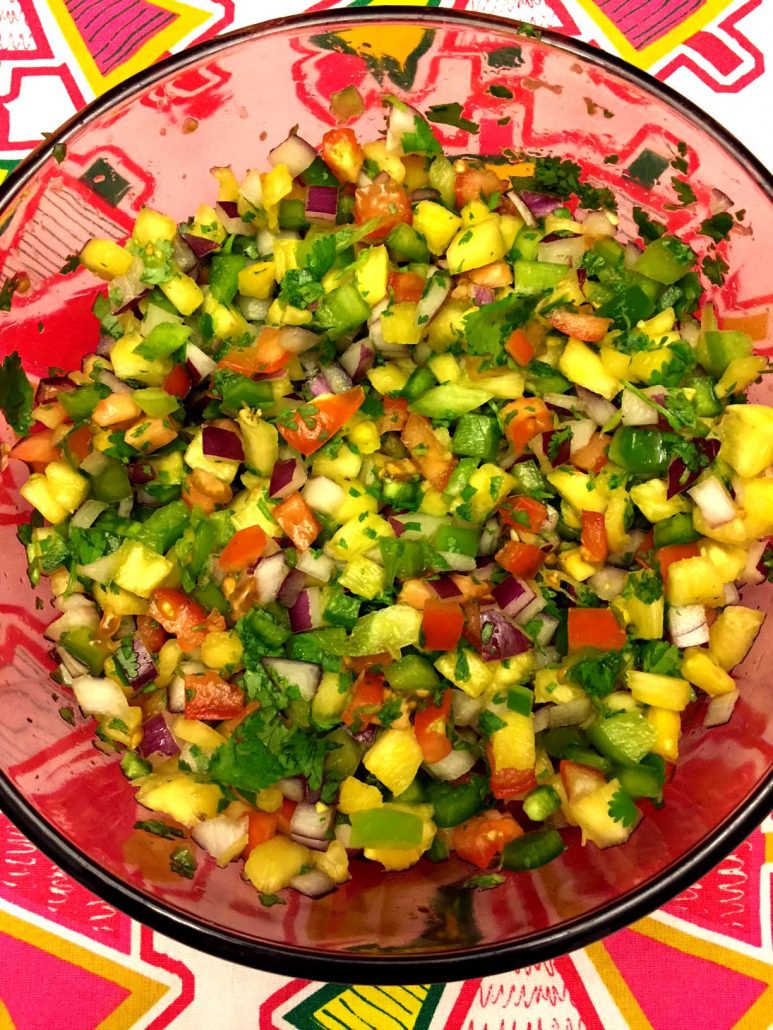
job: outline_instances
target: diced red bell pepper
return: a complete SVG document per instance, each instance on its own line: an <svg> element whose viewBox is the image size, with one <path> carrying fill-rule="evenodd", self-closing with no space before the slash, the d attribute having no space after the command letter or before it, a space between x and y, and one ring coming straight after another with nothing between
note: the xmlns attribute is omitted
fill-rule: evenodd
<svg viewBox="0 0 773 1030"><path fill-rule="evenodd" d="M150 599L147 614L157 621L169 634L176 637L183 651L191 653L200 647L207 633L207 613L204 608L180 590L168 588L156 589Z"/></svg>
<svg viewBox="0 0 773 1030"><path fill-rule="evenodd" d="M272 510L273 517L293 543L298 550L303 551L309 548L321 531L321 527L310 507L298 492L289 496Z"/></svg>
<svg viewBox="0 0 773 1030"><path fill-rule="evenodd" d="M277 422L277 429L286 442L306 456L311 455L331 439L336 432L349 421L365 400L365 395L362 387L357 386L340 394L320 397L283 416L282 420Z"/></svg>
<svg viewBox="0 0 773 1030"><path fill-rule="evenodd" d="M529 496L523 495L514 497L508 497L499 505L499 514L505 523L516 529L525 529L533 533L538 533L547 516L547 508L543 503Z"/></svg>
<svg viewBox="0 0 773 1030"><path fill-rule="evenodd" d="M620 626L612 609L573 608L568 611L567 621L568 647L569 653L574 653L585 648L592 648L603 651L620 650L625 646L627 639L624 629Z"/></svg>
<svg viewBox="0 0 773 1030"><path fill-rule="evenodd" d="M424 648L435 651L447 651L455 649L461 637L464 619L461 607L455 602L442 600L428 599L425 604L422 617L422 629L424 640Z"/></svg>
<svg viewBox="0 0 773 1030"><path fill-rule="evenodd" d="M505 343L505 349L510 356L514 359L519 366L524 367L529 363L534 356L535 351L531 343L525 333L522 330L518 329L512 332Z"/></svg>
<svg viewBox="0 0 773 1030"><path fill-rule="evenodd" d="M248 842L243 853L247 857L254 848L275 836L277 829L278 814L260 811L250 811L248 818Z"/></svg>
<svg viewBox="0 0 773 1030"><path fill-rule="evenodd" d="M247 568L258 561L264 551L267 540L267 535L261 527L255 525L239 530L229 540L219 558L220 567L227 572L236 572Z"/></svg>
<svg viewBox="0 0 773 1030"><path fill-rule="evenodd" d="M533 578L545 560L546 554L538 547L518 541L510 541L494 556L497 563L515 576L523 578Z"/></svg>
<svg viewBox="0 0 773 1030"><path fill-rule="evenodd" d="M244 706L244 693L240 688L224 679L215 672L210 671L203 673L193 673L185 675L185 718L208 721L219 721L232 718L241 712Z"/></svg>
<svg viewBox="0 0 773 1030"><path fill-rule="evenodd" d="M602 563L606 561L608 554L608 543L604 517L603 513L583 509L581 520L581 541L582 555L587 562Z"/></svg>
<svg viewBox="0 0 773 1030"><path fill-rule="evenodd" d="M356 733L368 727L373 722L378 711L383 706L385 690L383 675L366 671L361 674L355 683L350 700L341 717L343 724L353 727Z"/></svg>
<svg viewBox="0 0 773 1030"><path fill-rule="evenodd" d="M426 762L431 764L440 761L450 753L452 748L447 731L451 708L451 690L444 690L443 699L440 705L431 704L416 713L414 724L414 732Z"/></svg>

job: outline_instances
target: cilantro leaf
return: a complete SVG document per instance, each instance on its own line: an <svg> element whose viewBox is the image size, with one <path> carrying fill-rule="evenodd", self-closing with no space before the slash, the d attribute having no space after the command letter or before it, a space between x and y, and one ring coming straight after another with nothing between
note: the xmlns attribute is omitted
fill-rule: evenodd
<svg viewBox="0 0 773 1030"><path fill-rule="evenodd" d="M496 713L490 710L484 710L479 717L478 722L478 726L480 733L484 736L488 737L498 730L503 728L507 725L505 721L499 717Z"/></svg>
<svg viewBox="0 0 773 1030"><path fill-rule="evenodd" d="M305 309L322 297L324 290L321 284L307 268L300 269L289 269L283 277L279 297L280 302L285 303L296 308Z"/></svg>
<svg viewBox="0 0 773 1030"><path fill-rule="evenodd" d="M597 188L580 180L582 170L579 164L570 160L548 155L535 157L534 189L567 198L573 193L577 195L583 207L594 209L604 207L615 210L617 205L612 192L606 187Z"/></svg>
<svg viewBox="0 0 773 1030"><path fill-rule="evenodd" d="M0 366L0 408L12 429L19 435L26 435L30 430L32 423L33 393L32 387L22 368L20 356L16 351L5 358Z"/></svg>
<svg viewBox="0 0 773 1030"><path fill-rule="evenodd" d="M0 287L0 310L10 311L13 296L20 287L22 283L22 277L18 272L12 276L6 278Z"/></svg>
<svg viewBox="0 0 773 1030"><path fill-rule="evenodd" d="M637 572L629 572L623 592L623 597L634 598L645 604L651 604L663 598L663 584L659 571L643 569Z"/></svg>
<svg viewBox="0 0 773 1030"><path fill-rule="evenodd" d="M394 721L401 717L402 711L402 705L399 697L393 696L387 700L377 713L379 722L382 727L387 728L391 726Z"/></svg>
<svg viewBox="0 0 773 1030"><path fill-rule="evenodd" d="M430 122L445 124L476 134L480 131L478 124L464 117L462 113L463 109L462 105L456 101L451 103L433 105L426 111L426 117Z"/></svg>
<svg viewBox="0 0 773 1030"><path fill-rule="evenodd" d="M670 180L681 206L688 206L696 202L697 198L695 193L689 182L674 175Z"/></svg>
<svg viewBox="0 0 773 1030"><path fill-rule="evenodd" d="M170 855L170 870L174 873L188 879L193 879L197 866L196 859L192 851L187 846L180 846L172 851Z"/></svg>
<svg viewBox="0 0 773 1030"><path fill-rule="evenodd" d="M690 345L683 341L676 341L668 346L671 356L660 368L652 372L646 385L662 385L668 387L675 387L679 385L684 377L696 364L695 353Z"/></svg>
<svg viewBox="0 0 773 1030"><path fill-rule="evenodd" d="M60 274L69 274L77 270L80 266L80 256L78 253L69 255L64 264L60 269Z"/></svg>
<svg viewBox="0 0 773 1030"><path fill-rule="evenodd" d="M500 874L494 873L488 873L471 877L462 884L463 888L469 889L488 890L496 887L505 882L505 877Z"/></svg>
<svg viewBox="0 0 773 1030"><path fill-rule="evenodd" d="M720 286L724 283L724 279L729 269L727 262L719 255L707 255L703 258L701 269L704 275L713 285Z"/></svg>
<svg viewBox="0 0 773 1030"><path fill-rule="evenodd" d="M172 243L168 240L157 240L152 245L143 249L140 255L143 265L143 271L140 277L141 282L150 285L154 285L167 282L174 276L174 270L172 259Z"/></svg>
<svg viewBox="0 0 773 1030"><path fill-rule="evenodd" d="M610 651L597 657L584 658L577 662L568 670L567 675L570 680L583 688L589 696L601 698L606 696L614 690L618 679L623 671L625 660L622 651Z"/></svg>
<svg viewBox="0 0 773 1030"><path fill-rule="evenodd" d="M641 646L640 653L643 672L666 676L679 677L681 673L681 655L677 647L663 640L645 641Z"/></svg>
<svg viewBox="0 0 773 1030"><path fill-rule="evenodd" d="M414 131L402 134L402 146L406 154L422 154L433 156L442 154L442 148L427 121L417 114L414 118Z"/></svg>
<svg viewBox="0 0 773 1030"><path fill-rule="evenodd" d="M652 220L642 208L635 206L632 212L633 218L637 226L641 238L648 241L652 241L659 238L666 232L666 228L665 224Z"/></svg>
<svg viewBox="0 0 773 1030"><path fill-rule="evenodd" d="M627 828L635 825L638 820L640 813L631 796L620 787L611 798L608 807L609 816L616 822L620 823Z"/></svg>
<svg viewBox="0 0 773 1030"><path fill-rule="evenodd" d="M287 903L285 899L275 894L269 894L261 893L259 896L260 904L264 907L270 908L276 905L286 905Z"/></svg>
<svg viewBox="0 0 773 1030"><path fill-rule="evenodd" d="M134 824L134 829L142 830L150 834L166 839L180 838L184 836L183 831L175 827L169 825L160 820L151 820L139 821Z"/></svg>
<svg viewBox="0 0 773 1030"><path fill-rule="evenodd" d="M472 354L487 356L502 364L507 358L502 345L513 330L525 324L531 316L538 297L523 297L512 294L468 314L464 320L464 330L466 338L466 350Z"/></svg>
<svg viewBox="0 0 773 1030"><path fill-rule="evenodd" d="M702 221L700 231L701 234L709 237L717 243L727 238L732 228L735 223L732 215L728 212L724 211L716 214Z"/></svg>

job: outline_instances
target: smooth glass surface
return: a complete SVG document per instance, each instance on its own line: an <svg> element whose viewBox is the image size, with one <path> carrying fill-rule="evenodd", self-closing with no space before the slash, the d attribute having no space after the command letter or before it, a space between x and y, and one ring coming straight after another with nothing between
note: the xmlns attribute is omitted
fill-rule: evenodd
<svg viewBox="0 0 773 1030"><path fill-rule="evenodd" d="M771 293L769 242L773 236L773 212L760 169L734 144L671 103L601 54L567 41L523 38L503 23L402 8L373 16L337 11L335 20L305 19L276 23L210 43L153 70L94 107L65 131L66 155L60 164L44 149L10 181L0 202L1 275L25 272L31 285L0 318L0 354L19 350L30 373L44 374L50 365L70 368L97 344L97 327L89 312L98 284L86 270L61 276L60 267L93 235L125 237L141 205L149 204L182 220L215 195L210 166L230 163L240 178L249 167L265 167L267 151L295 125L314 144L333 123L329 110L330 93L354 82L366 100L367 114L354 126L362 139L376 135L384 125L380 96L391 91L421 108L459 99L481 130L477 136L439 125L445 148L454 153L496 153L504 148L545 150L583 161L597 181L609 184L621 199L621 230L632 231L631 207L638 203L705 253L709 240L696 234L716 187L747 212L725 255L733 271L716 299L726 326L742 318L764 344ZM62 866L130 913L191 944L240 961L297 975L386 983L452 979L507 968L571 949L654 907L720 859L770 808L773 747L769 674L773 619L737 676L742 696L730 725L704 732L700 705L687 715L680 762L661 811L652 810L626 846L605 851L576 847L542 871L511 876L500 890L473 893L459 888L472 869L464 863L422 864L403 874L384 874L372 863L353 862L354 878L337 893L317 902L290 893L287 905L264 909L235 864L221 871L201 854L193 882L169 874L169 843L133 830L139 810L116 762L93 749L93 723L66 724L56 711L69 700L47 678L52 665L41 633L54 614L44 589L38 609L14 532L26 509L17 492L23 473L14 462L0 480L0 699L0 805ZM696 204L675 208L669 163L684 140ZM496 99L487 91L493 81L509 87L513 100ZM637 168L662 173L652 188L636 178ZM771 604L757 588L745 591L744 604Z"/></svg>

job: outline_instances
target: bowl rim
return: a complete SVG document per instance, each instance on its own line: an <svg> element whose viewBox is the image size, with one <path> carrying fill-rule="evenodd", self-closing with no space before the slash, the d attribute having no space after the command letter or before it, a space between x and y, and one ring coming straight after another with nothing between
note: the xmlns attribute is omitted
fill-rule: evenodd
<svg viewBox="0 0 773 1030"><path fill-rule="evenodd" d="M217 927L148 896L95 865L88 855L59 835L51 824L29 805L4 772L0 770L0 809L45 855L79 883L132 918L181 943L221 959L286 976L340 983L402 984L406 982L441 983L506 972L563 955L609 935L652 912L708 872L747 837L773 809L773 767L742 805L655 880L633 889L615 901L551 929L537 931L516 941L468 947L457 951L372 955L356 952L324 952L315 948L262 942ZM450 9L388 6L326 10L276 18L219 35L174 54L117 84L76 113L20 162L0 187L0 210L8 204L72 132L176 70L253 38L269 36L285 29L311 30L334 21L337 27L370 21L423 23L495 30L516 40L526 39L519 22L494 15ZM656 96L706 132L730 154L769 199L773 200L773 175L745 145L689 99L619 57L550 29L540 29L537 41L599 67Z"/></svg>

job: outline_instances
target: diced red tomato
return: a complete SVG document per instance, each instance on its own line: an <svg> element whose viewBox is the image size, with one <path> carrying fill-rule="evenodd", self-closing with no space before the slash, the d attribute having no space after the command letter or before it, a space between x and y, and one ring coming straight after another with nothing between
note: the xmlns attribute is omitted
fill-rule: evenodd
<svg viewBox="0 0 773 1030"><path fill-rule="evenodd" d="M191 386L191 379L184 365L178 363L166 377L163 384L163 389L168 393L173 396L181 398L186 396L190 390Z"/></svg>
<svg viewBox="0 0 773 1030"><path fill-rule="evenodd" d="M296 548L301 551L308 549L321 531L321 526L315 517L311 509L298 492L289 496L272 510L273 517L293 543Z"/></svg>
<svg viewBox="0 0 773 1030"><path fill-rule="evenodd" d="M530 544L517 541L509 541L495 556L495 561L513 575L524 578L533 578L545 559L546 554L537 547Z"/></svg>
<svg viewBox="0 0 773 1030"><path fill-rule="evenodd" d="M247 347L233 347L218 363L218 367L232 370L248 376L277 372L288 365L292 355L279 344L279 329L272 327L264 327L254 343Z"/></svg>
<svg viewBox="0 0 773 1030"><path fill-rule="evenodd" d="M490 785L493 796L498 800L510 801L521 800L537 785L536 778L533 770L520 770L513 768L494 769L491 760L491 754L489 748L489 762L492 767L491 770Z"/></svg>
<svg viewBox="0 0 773 1030"><path fill-rule="evenodd" d="M672 545L661 548L656 552L656 558L660 567L661 576L664 584L667 582L668 574L671 565L677 562L685 559L700 556L700 551L698 545L694 543L688 544Z"/></svg>
<svg viewBox="0 0 773 1030"><path fill-rule="evenodd" d="M608 331L611 319L603 318L598 316L573 312L563 309L556 309L547 315L547 320L559 331L587 342L600 342Z"/></svg>
<svg viewBox="0 0 773 1030"><path fill-rule="evenodd" d="M245 858L257 846L271 839L276 834L278 817L276 812L251 811L249 815L248 832L248 842L244 851Z"/></svg>
<svg viewBox="0 0 773 1030"><path fill-rule="evenodd" d="M408 416L408 400L404 398L383 397L383 415L379 416L377 423L379 434L390 432L401 432L405 426Z"/></svg>
<svg viewBox="0 0 773 1030"><path fill-rule="evenodd" d="M500 854L506 845L522 835L523 831L512 816L506 815L482 814L471 819L452 829L452 847L462 859L481 869L487 868L496 855Z"/></svg>
<svg viewBox="0 0 773 1030"><path fill-rule="evenodd" d="M328 131L323 136L320 150L322 158L339 181L344 182L357 183L364 160L364 153L353 130L349 128L337 128Z"/></svg>
<svg viewBox="0 0 773 1030"><path fill-rule="evenodd" d="M233 718L244 708L244 694L240 688L224 679L215 672L186 674L184 678L185 688L185 718L208 721L217 721Z"/></svg>
<svg viewBox="0 0 773 1030"><path fill-rule="evenodd" d="M183 651L191 653L200 647L207 633L207 613L204 608L180 590L168 588L158 588L151 596L148 607L148 615L154 619L171 635L176 637Z"/></svg>
<svg viewBox="0 0 773 1030"><path fill-rule="evenodd" d="M497 193L502 194L506 187L498 175L489 169L468 167L463 171L456 174L455 191L457 207L461 209L466 204L474 200L478 200L483 196L488 198Z"/></svg>
<svg viewBox="0 0 773 1030"><path fill-rule="evenodd" d="M430 704L425 708L417 712L414 721L414 731L425 761L431 764L442 760L451 752L452 746L447 734L447 727L451 709L451 690L444 690L443 699L440 705Z"/></svg>
<svg viewBox="0 0 773 1030"><path fill-rule="evenodd" d="M140 639L149 653L158 653L168 637L163 627L156 620L149 616L145 615L137 615L137 631Z"/></svg>
<svg viewBox="0 0 773 1030"><path fill-rule="evenodd" d="M570 464L583 471L598 473L609 462L607 453L610 437L601 433L594 433L586 445L570 456Z"/></svg>
<svg viewBox="0 0 773 1030"><path fill-rule="evenodd" d="M74 460L80 463L87 457L91 450L92 440L91 432L87 423L75 429L66 436L63 442L63 445Z"/></svg>
<svg viewBox="0 0 773 1030"><path fill-rule="evenodd" d="M436 651L446 651L455 649L461 637L464 619L461 607L457 604L451 601L428 599L424 605L422 620L422 630L424 638L424 647L429 650Z"/></svg>
<svg viewBox="0 0 773 1030"><path fill-rule="evenodd" d="M480 610L481 605L478 599L471 599L462 603L462 609L464 620L463 630L462 632L465 639L474 647L476 651L480 651L482 646L481 637Z"/></svg>
<svg viewBox="0 0 773 1030"><path fill-rule="evenodd" d="M605 777L601 771L567 760L561 760L559 767L560 774L563 786L570 801L576 801L589 794L605 783Z"/></svg>
<svg viewBox="0 0 773 1030"><path fill-rule="evenodd" d="M522 397L506 405L502 411L506 434L518 456L522 455L528 443L536 436L553 428L553 416L541 399L532 397Z"/></svg>
<svg viewBox="0 0 773 1030"><path fill-rule="evenodd" d="M574 653L585 648L592 648L603 651L620 650L625 646L627 639L624 629L620 626L612 609L573 608L568 611L567 621L568 645L569 653Z"/></svg>
<svg viewBox="0 0 773 1030"><path fill-rule="evenodd" d="M384 702L384 677L380 674L367 671L361 674L355 682L352 695L341 717L342 721L345 725L354 727L356 733L370 725Z"/></svg>
<svg viewBox="0 0 773 1030"><path fill-rule="evenodd" d="M586 561L597 563L605 563L608 553L608 543L604 517L602 513L583 509L581 524L581 541L582 555Z"/></svg>
<svg viewBox="0 0 773 1030"><path fill-rule="evenodd" d="M292 831L290 825L297 803L287 798L284 798L280 809L275 813L277 820L277 830L285 835L289 835Z"/></svg>
<svg viewBox="0 0 773 1030"><path fill-rule="evenodd" d="M379 225L367 234L366 240L379 240L384 238L400 223L412 224L412 209L410 199L406 191L394 181L390 180L385 182L374 183L357 189L355 194L354 217L356 223L360 226L373 219L378 219Z"/></svg>
<svg viewBox="0 0 773 1030"><path fill-rule="evenodd" d="M525 529L533 533L537 533L547 518L547 507L541 502L527 495L506 498L500 505L499 513L504 523L516 529Z"/></svg>
<svg viewBox="0 0 773 1030"><path fill-rule="evenodd" d="M21 440L16 443L9 452L9 457L30 463L34 463L44 466L52 462L61 460L61 450L52 442L53 430L43 430Z"/></svg>
<svg viewBox="0 0 773 1030"><path fill-rule="evenodd" d="M394 270L389 273L388 283L394 302L409 302L418 303L422 295L426 281L419 273Z"/></svg>
<svg viewBox="0 0 773 1030"><path fill-rule="evenodd" d="M526 367L533 357L535 352L533 347L525 333L522 330L518 329L512 332L505 343L505 348L507 352L521 367Z"/></svg>
<svg viewBox="0 0 773 1030"><path fill-rule="evenodd" d="M442 492L446 487L456 461L453 456L442 443L435 432L429 419L413 412L408 415L405 426L401 434L401 441L410 453L412 460L422 474L435 489Z"/></svg>
<svg viewBox="0 0 773 1030"><path fill-rule="evenodd" d="M341 427L347 423L364 402L365 396L362 387L357 386L340 394L320 397L293 412L286 421L276 424L279 432L288 444L307 456L315 452L335 434Z"/></svg>
<svg viewBox="0 0 773 1030"><path fill-rule="evenodd" d="M261 527L255 525L239 530L229 540L219 558L220 567L227 572L236 572L247 568L258 560L263 553L267 540L267 535Z"/></svg>

